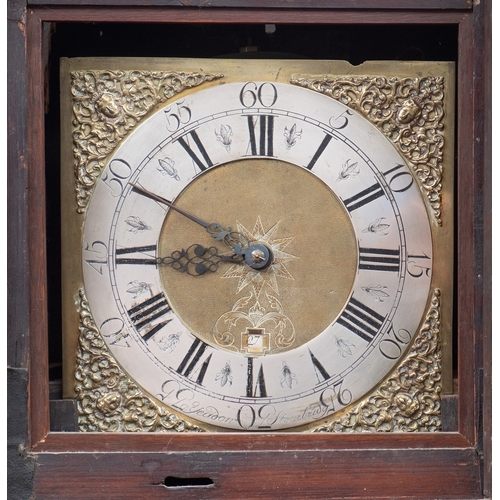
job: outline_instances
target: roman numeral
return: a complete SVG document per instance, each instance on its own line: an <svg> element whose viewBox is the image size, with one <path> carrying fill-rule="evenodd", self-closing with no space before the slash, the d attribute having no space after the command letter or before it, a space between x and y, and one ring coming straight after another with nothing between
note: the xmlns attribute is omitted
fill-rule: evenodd
<svg viewBox="0 0 500 500"><path fill-rule="evenodd" d="M115 259L116 264L128 264L151 265L157 265L156 257L142 258L120 257L117 256L130 254L139 253L143 254L149 252L156 253L156 245L147 245L145 246L123 248L117 249Z"/></svg>
<svg viewBox="0 0 500 500"><path fill-rule="evenodd" d="M187 135L191 136L191 137L198 149L201 154L202 159L195 153L188 143L183 137L179 137L178 141L202 172L203 171L213 166L213 164L198 136L196 131L194 130L188 133Z"/></svg>
<svg viewBox="0 0 500 500"><path fill-rule="evenodd" d="M343 201L346 208L349 212L351 212L375 200L384 195L384 191L378 182L376 183L357 194Z"/></svg>
<svg viewBox="0 0 500 500"><path fill-rule="evenodd" d="M337 322L369 343L375 337L382 325L385 319L385 317L379 314L367 306L355 299L352 296L345 309L337 320Z"/></svg>
<svg viewBox="0 0 500 500"><path fill-rule="evenodd" d="M267 397L267 393L264 375L262 363L257 376L256 384L254 388L254 379L253 375L254 371L254 358L247 358L247 376L246 397Z"/></svg>
<svg viewBox="0 0 500 500"><path fill-rule="evenodd" d="M365 270L399 272L400 268L400 252L399 248L395 250L388 249L368 248L359 247L359 270Z"/></svg>
<svg viewBox="0 0 500 500"><path fill-rule="evenodd" d="M157 319L172 311L163 293L159 293L151 298L131 308L127 312L132 322L138 331L149 327ZM171 319L157 324L143 334L141 334L143 340L147 341L151 338L162 328L171 321Z"/></svg>
<svg viewBox="0 0 500 500"><path fill-rule="evenodd" d="M207 356L198 370L196 367L199 363L208 345L201 341L200 339L196 338L189 349L176 371L181 375L187 378L191 378L191 375L197 374L196 384L202 385L207 370L212 357L212 353Z"/></svg>
<svg viewBox="0 0 500 500"><path fill-rule="evenodd" d="M333 136L329 135L325 135L320 145L314 154L309 163L306 167L307 169L312 170L317 161L324 151L330 142Z"/></svg>
<svg viewBox="0 0 500 500"><path fill-rule="evenodd" d="M251 155L256 156L256 155L265 156L273 156L274 115L248 115L247 117L249 133ZM259 130L259 140L257 144L256 131L257 127Z"/></svg>
<svg viewBox="0 0 500 500"><path fill-rule="evenodd" d="M316 375L318 379L318 383L319 383L330 378L331 376L320 362L312 352L309 348L309 352L315 371Z"/></svg>

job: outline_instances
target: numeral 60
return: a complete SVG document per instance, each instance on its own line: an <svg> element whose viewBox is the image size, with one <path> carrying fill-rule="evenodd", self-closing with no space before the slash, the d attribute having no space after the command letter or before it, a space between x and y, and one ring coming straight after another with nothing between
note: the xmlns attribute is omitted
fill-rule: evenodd
<svg viewBox="0 0 500 500"><path fill-rule="evenodd" d="M242 88L240 94L240 101L243 106L247 108L255 107L257 100L262 107L271 107L276 103L278 95L276 87L271 82L265 82L259 86L254 82L247 82Z"/></svg>

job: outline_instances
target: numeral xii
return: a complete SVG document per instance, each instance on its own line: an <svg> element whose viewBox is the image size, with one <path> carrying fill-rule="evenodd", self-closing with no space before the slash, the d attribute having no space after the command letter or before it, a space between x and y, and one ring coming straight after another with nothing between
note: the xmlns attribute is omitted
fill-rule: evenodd
<svg viewBox="0 0 500 500"><path fill-rule="evenodd" d="M273 156L274 152L273 150L274 116L272 115L248 115L247 118L249 134L250 146L251 155L256 156L256 155L265 156ZM257 139L257 134L258 136L258 142Z"/></svg>

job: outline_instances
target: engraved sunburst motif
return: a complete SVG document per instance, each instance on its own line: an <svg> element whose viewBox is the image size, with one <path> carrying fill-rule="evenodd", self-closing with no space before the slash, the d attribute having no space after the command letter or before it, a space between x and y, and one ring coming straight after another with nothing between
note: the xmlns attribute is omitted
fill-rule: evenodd
<svg viewBox="0 0 500 500"><path fill-rule="evenodd" d="M221 277L226 278L238 278L237 294L248 286L252 287L256 298L258 298L264 286L268 286L279 296L278 278L284 278L290 280L294 279L287 268L286 263L299 258L284 251L294 237L282 238L275 238L278 232L280 220L269 229L265 231L259 215L252 231L247 230L240 222L237 222L237 231L245 236L252 243L256 242L264 244L271 250L273 258L271 264L264 270L256 270L240 264L235 264Z"/></svg>

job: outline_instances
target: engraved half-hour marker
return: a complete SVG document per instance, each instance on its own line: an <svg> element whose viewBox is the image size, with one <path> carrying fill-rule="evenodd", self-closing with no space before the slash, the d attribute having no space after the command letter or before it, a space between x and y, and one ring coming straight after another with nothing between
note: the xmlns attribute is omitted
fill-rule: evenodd
<svg viewBox="0 0 500 500"><path fill-rule="evenodd" d="M361 288L364 292L371 296L375 301L380 302L384 302L390 295L386 291L388 287L380 284L377 285L371 284Z"/></svg>
<svg viewBox="0 0 500 500"><path fill-rule="evenodd" d="M231 386L232 384L233 379L232 375L232 372L229 361L227 361L222 369L217 374L215 380L216 382L220 382L221 387L224 387L228 382Z"/></svg>
<svg viewBox="0 0 500 500"><path fill-rule="evenodd" d="M217 130L214 131L217 139L226 150L229 154L231 151L232 140L231 138L233 134L232 128L228 125L221 124L218 132Z"/></svg>
<svg viewBox="0 0 500 500"><path fill-rule="evenodd" d="M129 226L131 226L127 230L127 231L135 233L151 230L151 229L153 229L137 216L132 216L131 214L124 222Z"/></svg>
<svg viewBox="0 0 500 500"><path fill-rule="evenodd" d="M338 349L338 353L344 358L353 354L353 349L350 348L355 348L355 345L348 341L340 337L334 336L335 343Z"/></svg>
<svg viewBox="0 0 500 500"><path fill-rule="evenodd" d="M386 236L389 232L390 224L385 223L386 217L381 217L372 222L361 232L366 233L370 233L382 235Z"/></svg>
<svg viewBox="0 0 500 500"><path fill-rule="evenodd" d="M157 171L159 171L163 176L167 175L175 180L180 181L180 178L177 170L175 167L175 162L170 158L166 157L162 159L160 157L158 161L159 166L157 167Z"/></svg>
<svg viewBox="0 0 500 500"><path fill-rule="evenodd" d="M280 384L283 387L287 386L290 390L295 382L296 385L298 382L296 375L296 374L291 371L291 369L288 364L284 361L283 360L282 365Z"/></svg>
<svg viewBox="0 0 500 500"><path fill-rule="evenodd" d="M157 343L159 347L162 351L168 352L169 355L174 351L178 344L179 343L182 332L175 332L177 333L172 333L167 337L160 339Z"/></svg>
<svg viewBox="0 0 500 500"><path fill-rule="evenodd" d="M342 166L342 168L336 180L338 182L352 178L356 177L360 173L360 169L357 162L353 162L352 160L348 159Z"/></svg>
<svg viewBox="0 0 500 500"><path fill-rule="evenodd" d="M127 293L132 294L134 299L138 296L145 293L149 290L150 290L150 285L145 282L139 282L138 280L134 280L134 281L128 283L128 287L126 290Z"/></svg>
<svg viewBox="0 0 500 500"><path fill-rule="evenodd" d="M300 139L302 135L302 130L298 131L297 129L297 125L293 124L291 128L289 130L287 126L285 126L284 132L285 142L285 146L288 152L293 146L297 145L296 144L298 139Z"/></svg>

